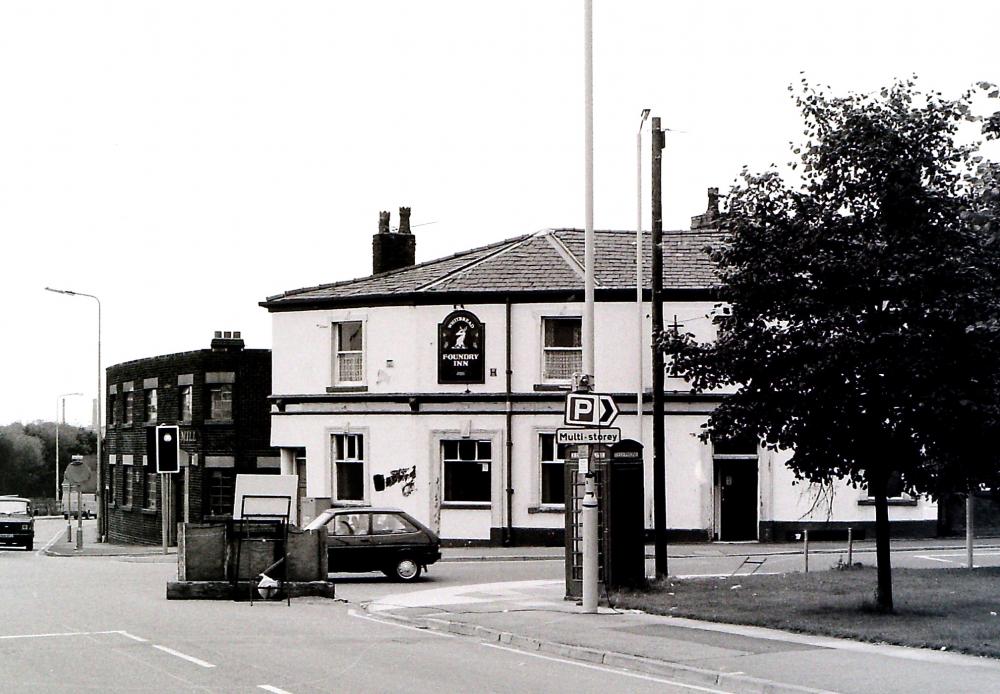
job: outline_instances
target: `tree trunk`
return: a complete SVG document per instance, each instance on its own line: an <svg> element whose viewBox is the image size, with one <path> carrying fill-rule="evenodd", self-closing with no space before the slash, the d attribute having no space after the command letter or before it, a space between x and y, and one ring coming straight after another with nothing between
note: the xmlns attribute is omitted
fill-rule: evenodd
<svg viewBox="0 0 1000 694"><path fill-rule="evenodd" d="M889 613L893 611L892 579L891 574L890 543L890 530L888 514L887 483L887 473L877 464L876 469L872 471L869 481L869 488L875 500L875 528L877 571L877 586L875 595L876 607L880 612Z"/></svg>

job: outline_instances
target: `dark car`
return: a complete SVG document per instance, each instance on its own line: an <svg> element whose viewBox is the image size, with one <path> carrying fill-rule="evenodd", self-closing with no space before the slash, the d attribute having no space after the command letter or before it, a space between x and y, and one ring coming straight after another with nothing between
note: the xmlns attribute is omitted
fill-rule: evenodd
<svg viewBox="0 0 1000 694"><path fill-rule="evenodd" d="M34 519L31 513L31 503L29 499L12 496L0 496L0 544L21 546L28 550L33 549L34 533Z"/></svg>
<svg viewBox="0 0 1000 694"><path fill-rule="evenodd" d="M394 508L351 507L347 508L329 508L307 525L305 529L318 529L325 526L328 530L328 555L330 572L352 572L381 571L393 580L410 581L417 579L428 566L441 558L440 540L434 532L404 511Z"/></svg>

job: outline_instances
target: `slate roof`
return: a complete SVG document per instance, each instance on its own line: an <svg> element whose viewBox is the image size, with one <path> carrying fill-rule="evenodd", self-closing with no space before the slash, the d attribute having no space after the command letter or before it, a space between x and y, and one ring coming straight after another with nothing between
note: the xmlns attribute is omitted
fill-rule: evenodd
<svg viewBox="0 0 1000 694"><path fill-rule="evenodd" d="M259 305L275 311L342 305L358 306L401 302L436 303L456 294L506 294L516 301L518 296L543 292L577 293L584 290L584 231L577 229L547 229L396 270L366 277L288 291L268 298ZM718 278L705 248L721 241L722 235L717 228L663 232L663 290L712 290L718 286ZM597 295L614 290L635 290L635 231L595 231L595 282ZM647 232L643 238L644 286L648 287L650 279L651 235Z"/></svg>

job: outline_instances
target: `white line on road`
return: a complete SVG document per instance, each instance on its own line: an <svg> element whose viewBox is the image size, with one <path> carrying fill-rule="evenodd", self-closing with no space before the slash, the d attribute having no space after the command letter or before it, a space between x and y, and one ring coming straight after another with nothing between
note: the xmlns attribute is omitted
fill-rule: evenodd
<svg viewBox="0 0 1000 694"><path fill-rule="evenodd" d="M291 694L291 693L279 688L269 685L258 685L258 689L259 688L272 693L273 694Z"/></svg>
<svg viewBox="0 0 1000 694"><path fill-rule="evenodd" d="M947 559L925 555L915 555L915 558L928 560L933 561L950 564L957 563Z"/></svg>
<svg viewBox="0 0 1000 694"><path fill-rule="evenodd" d="M35 552L36 556L42 556L46 550L56 543L59 539L65 535L65 530L60 530L41 548Z"/></svg>
<svg viewBox="0 0 1000 694"><path fill-rule="evenodd" d="M164 646L155 644L152 644L154 648L175 656L181 658L205 668L213 668L215 665Z"/></svg>
<svg viewBox="0 0 1000 694"><path fill-rule="evenodd" d="M144 643L148 642L148 640L129 633L125 631L118 631L113 633L118 633L130 639L140 642Z"/></svg>
<svg viewBox="0 0 1000 694"><path fill-rule="evenodd" d="M429 629L416 627L408 625L401 624L393 621L380 619L367 615L361 614L352 609L348 611L349 616L382 624L416 631L425 634L429 634L441 637L450 638L454 638L457 636L453 634L444 633Z"/></svg>
<svg viewBox="0 0 1000 694"><path fill-rule="evenodd" d="M59 633L26 634L20 635L8 635L0 636L0 639L19 639L40 638L57 637L78 636L91 635L97 633L109 633L107 632L63 632Z"/></svg>
<svg viewBox="0 0 1000 694"><path fill-rule="evenodd" d="M488 643L482 643L483 646L550 661L562 663L618 675L659 683L667 684L713 694L730 694L723 690L713 689L681 682L623 670L619 670L568 659L555 657Z"/></svg>

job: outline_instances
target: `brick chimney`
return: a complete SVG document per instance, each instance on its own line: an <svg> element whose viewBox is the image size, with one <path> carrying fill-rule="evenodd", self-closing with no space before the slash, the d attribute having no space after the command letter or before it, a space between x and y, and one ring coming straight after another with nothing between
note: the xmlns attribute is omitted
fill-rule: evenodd
<svg viewBox="0 0 1000 694"><path fill-rule="evenodd" d="M415 263L415 237L410 230L410 207L405 207L399 208L400 224L398 231L392 231L389 224L390 214L387 210L380 213L378 233L373 236L372 273L377 274L410 266Z"/></svg>
<svg viewBox="0 0 1000 694"><path fill-rule="evenodd" d="M700 215L692 216L691 221L691 230L711 228L718 228L721 221L721 217L719 209L719 190L715 187L707 188L708 202L706 212Z"/></svg>
<svg viewBox="0 0 1000 694"><path fill-rule="evenodd" d="M244 342L239 331L215 331L211 346L212 351L217 351L238 352L244 350Z"/></svg>

